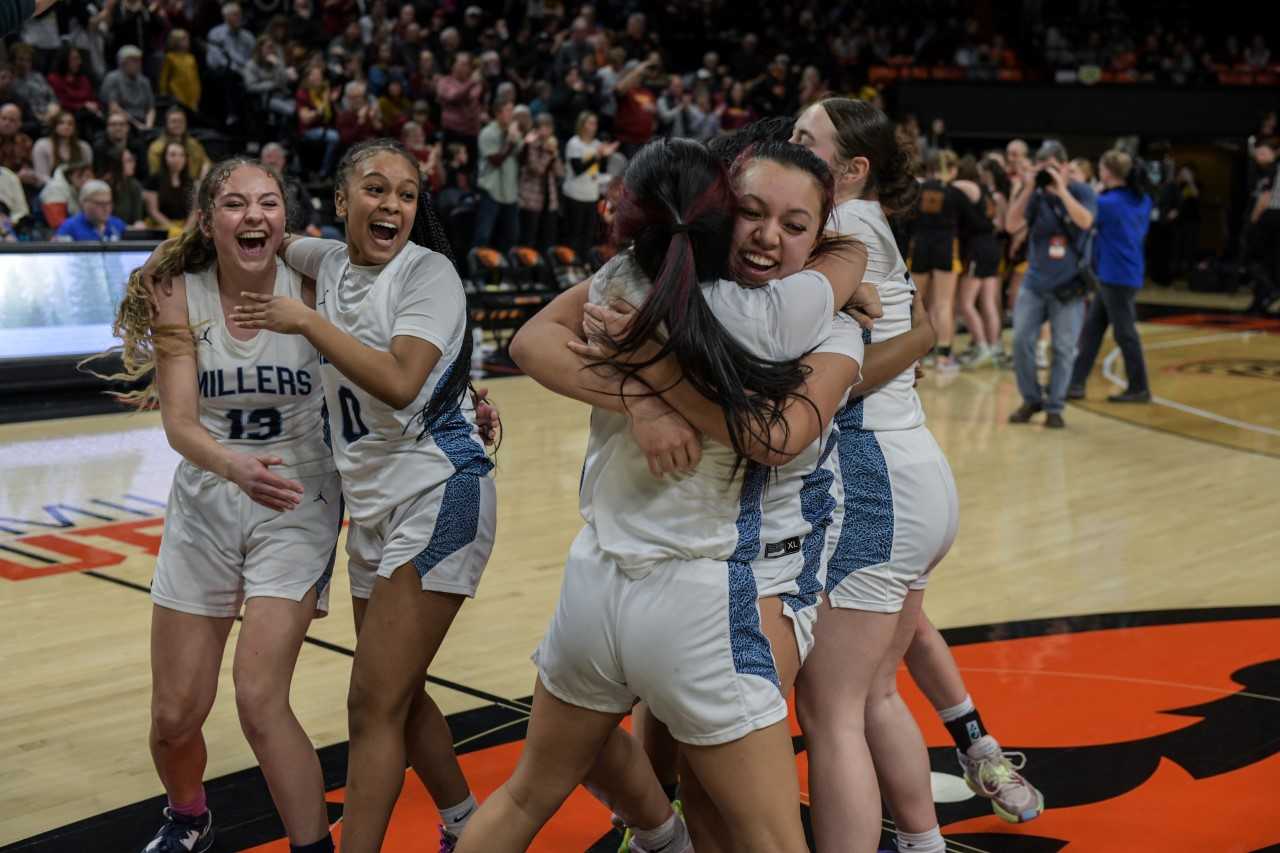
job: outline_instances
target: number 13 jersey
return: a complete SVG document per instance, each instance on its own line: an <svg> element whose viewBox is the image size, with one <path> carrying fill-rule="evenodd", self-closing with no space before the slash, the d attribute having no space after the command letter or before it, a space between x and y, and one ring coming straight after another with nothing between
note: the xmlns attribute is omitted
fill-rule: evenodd
<svg viewBox="0 0 1280 853"><path fill-rule="evenodd" d="M397 410L365 391L322 357L322 366L334 451L352 521L370 526L418 495L439 486L457 473L485 476L493 468L479 439L470 395L425 425L421 415L436 393L445 386L467 335L466 296L457 272L445 256L410 242L384 267L351 265L345 243L304 237L293 242L285 253L290 266L316 278L318 313L366 346L388 352L396 336L410 336L432 343L442 354L411 404Z"/></svg>
<svg viewBox="0 0 1280 853"><path fill-rule="evenodd" d="M323 416L324 401L318 353L304 337L260 331L250 340L237 340L229 331L220 302L216 262L204 271L185 275L188 318L196 341L200 422L217 442L253 453L269 453L285 460L278 473L299 476L335 470L332 455L326 443ZM274 294L301 300L302 278L277 259Z"/></svg>

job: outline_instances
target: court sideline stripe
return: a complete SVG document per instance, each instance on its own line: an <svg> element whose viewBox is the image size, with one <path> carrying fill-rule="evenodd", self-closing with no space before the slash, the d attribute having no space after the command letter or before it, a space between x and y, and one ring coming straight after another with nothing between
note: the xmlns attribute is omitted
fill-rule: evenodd
<svg viewBox="0 0 1280 853"><path fill-rule="evenodd" d="M1225 425L1280 438L1280 430L1235 419L1152 394L1151 401L1156 404ZM1226 340L1246 339L1261 333L1255 332L1239 332L1172 341L1159 341L1144 347L1145 350L1154 350L1173 349ZM1102 369L1103 377L1119 388L1126 388L1128 383L1121 379L1114 366L1121 353L1118 346L1105 357Z"/></svg>
<svg viewBox="0 0 1280 853"><path fill-rule="evenodd" d="M491 703L519 713L527 714L531 709L531 705L515 700L509 699L430 674L426 674L426 682L459 692ZM151 590L148 586L93 570L86 570L78 573L109 582L133 590L149 594ZM302 642L354 659L354 650L338 644L306 635ZM242 621L242 617L237 616L235 621Z"/></svg>

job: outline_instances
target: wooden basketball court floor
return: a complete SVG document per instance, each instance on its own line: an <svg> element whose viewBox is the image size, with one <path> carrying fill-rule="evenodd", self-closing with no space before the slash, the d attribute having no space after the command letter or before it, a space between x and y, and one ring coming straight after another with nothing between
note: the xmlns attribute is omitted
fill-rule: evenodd
<svg viewBox="0 0 1280 853"><path fill-rule="evenodd" d="M987 725L1010 748L1027 752L1028 774L1046 793L1049 809L1037 822L1004 825L957 783L948 737L904 675L904 689L930 744L943 831L956 851L1280 851L1280 402L1280 333L1247 325L1172 323L1143 327L1156 403L1126 407L1101 402L1123 372L1107 341L1084 404L1068 408L1066 431L1005 423L1019 399L1010 373L996 370L928 377L920 384L930 424L956 472L962 507L959 540L930 585L926 610L947 633ZM156 414L100 416L0 426L0 845L5 851L138 850L154 828L162 793L147 754L149 584L175 455L167 446ZM464 607L433 667L429 689L451 719L467 773L479 795L500 784L516 761L535 673L529 658L555 606L564 555L580 524L575 497L587 426L585 407L553 396L524 377L487 382L506 423L496 474L500 500L497 544L477 599ZM292 688L295 708L322 755L337 817L347 741L345 698L353 636L344 560L339 556L330 616L313 624ZM227 655L220 695L208 723L210 797L222 832L218 850L288 850L235 717ZM605 811L579 792L531 849L569 853L616 848ZM419 784L409 777L385 850L434 850L434 813Z"/></svg>

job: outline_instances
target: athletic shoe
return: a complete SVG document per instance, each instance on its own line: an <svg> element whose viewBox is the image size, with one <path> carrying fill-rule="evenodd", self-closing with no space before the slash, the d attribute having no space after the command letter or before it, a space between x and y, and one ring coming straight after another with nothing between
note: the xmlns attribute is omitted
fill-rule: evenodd
<svg viewBox="0 0 1280 853"><path fill-rule="evenodd" d="M1040 403L1024 403L1010 415L1008 419L1009 423L1016 424L1024 424L1029 422L1032 416L1044 410Z"/></svg>
<svg viewBox="0 0 1280 853"><path fill-rule="evenodd" d="M1048 369L1051 365L1051 361L1048 342L1044 341L1037 341L1036 352L1036 366L1040 369Z"/></svg>
<svg viewBox="0 0 1280 853"><path fill-rule="evenodd" d="M1014 360L1011 354L1002 350L994 353L994 359L996 367L1006 370L1012 370L1014 367Z"/></svg>
<svg viewBox="0 0 1280 853"><path fill-rule="evenodd" d="M964 773L965 781L974 793L991 801L994 813L1007 822L1018 823L1029 821L1039 816L1044 808L1044 796L1017 771L1025 767L1026 757L1022 752L1003 752L993 737L986 735L963 752L956 751Z"/></svg>
<svg viewBox="0 0 1280 853"><path fill-rule="evenodd" d="M937 360L937 356L934 352L930 352L921 359L921 365L926 368L930 368L934 367Z"/></svg>
<svg viewBox="0 0 1280 853"><path fill-rule="evenodd" d="M447 831L443 825L439 825L440 840L439 853L453 853L459 840L457 836Z"/></svg>
<svg viewBox="0 0 1280 853"><path fill-rule="evenodd" d="M1149 391L1126 391L1124 392L1115 394L1108 396L1107 401L1114 403L1149 403L1151 400L1151 395Z"/></svg>
<svg viewBox="0 0 1280 853"><path fill-rule="evenodd" d="M694 849L688 829L683 816L683 808L680 800L673 800L672 804L676 817L676 830L672 840L665 846L656 850L650 850L641 846L636 840L632 828L626 828L618 853L694 853Z"/></svg>
<svg viewBox="0 0 1280 853"><path fill-rule="evenodd" d="M1071 400L1079 400L1084 399L1086 395L1084 386L1076 386L1074 385L1069 387L1066 393L1066 399Z"/></svg>
<svg viewBox="0 0 1280 853"><path fill-rule="evenodd" d="M936 368L939 374L944 375L954 374L960 371L960 366L956 359L957 358L949 357L940 357L937 359Z"/></svg>
<svg viewBox="0 0 1280 853"><path fill-rule="evenodd" d="M1065 421L1062 415L1056 412L1046 414L1045 425L1046 427L1052 429L1060 429L1065 427Z"/></svg>
<svg viewBox="0 0 1280 853"><path fill-rule="evenodd" d="M192 817L177 813L167 807L163 811L165 822L147 846L143 849L143 853L206 853L213 845L215 836L211 812L207 810L202 816Z"/></svg>
<svg viewBox="0 0 1280 853"><path fill-rule="evenodd" d="M996 355L989 347L983 346L968 351L959 357L960 366L965 369L974 369L995 363Z"/></svg>

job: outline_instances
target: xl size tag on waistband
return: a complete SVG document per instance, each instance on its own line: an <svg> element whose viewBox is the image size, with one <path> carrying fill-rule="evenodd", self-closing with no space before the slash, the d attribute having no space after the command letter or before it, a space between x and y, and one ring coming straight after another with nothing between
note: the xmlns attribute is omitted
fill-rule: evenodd
<svg viewBox="0 0 1280 853"><path fill-rule="evenodd" d="M800 537L794 537L780 542L766 544L764 554L764 559L770 559L797 553L801 550L801 542Z"/></svg>

